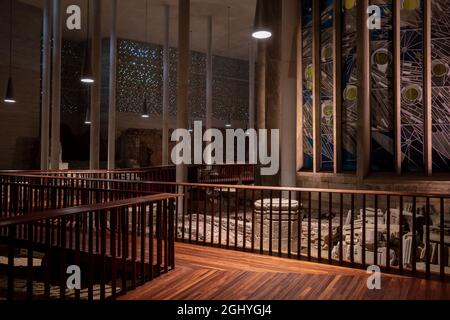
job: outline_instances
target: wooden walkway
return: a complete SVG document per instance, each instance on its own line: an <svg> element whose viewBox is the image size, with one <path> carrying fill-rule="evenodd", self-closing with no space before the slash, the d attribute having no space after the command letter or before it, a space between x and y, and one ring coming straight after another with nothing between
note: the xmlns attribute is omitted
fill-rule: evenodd
<svg viewBox="0 0 450 320"><path fill-rule="evenodd" d="M382 289L378 291L368 291L366 284L368 275L364 271L299 261L192 245L180 243L176 243L175 253L176 261L176 269L161 277L121 297L121 300L253 300L306 300L329 299L335 300L348 299L354 300L411 299L450 299L450 283L383 274L382 279Z"/></svg>

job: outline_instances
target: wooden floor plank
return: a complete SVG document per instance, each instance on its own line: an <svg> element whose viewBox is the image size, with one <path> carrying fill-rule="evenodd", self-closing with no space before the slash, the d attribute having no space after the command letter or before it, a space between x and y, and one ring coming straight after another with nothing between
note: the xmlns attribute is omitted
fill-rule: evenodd
<svg viewBox="0 0 450 320"><path fill-rule="evenodd" d="M120 298L124 300L256 300L270 300L274 299L291 300L314 300L327 299L336 300L349 299L353 300L412 299L450 299L450 284L441 282L386 274L382 274L382 289L374 291L367 289L367 275L365 271L307 262L226 250L180 243L175 243L176 269Z"/></svg>

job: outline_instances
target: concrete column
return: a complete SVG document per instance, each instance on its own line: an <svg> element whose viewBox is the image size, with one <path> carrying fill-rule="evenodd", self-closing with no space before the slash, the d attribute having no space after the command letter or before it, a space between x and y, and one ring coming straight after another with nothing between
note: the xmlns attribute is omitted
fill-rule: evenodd
<svg viewBox="0 0 450 320"><path fill-rule="evenodd" d="M212 38L213 30L213 21L212 16L207 16L207 28L206 32L207 38L206 72L206 123L205 125L206 129L212 128L213 103L213 55L212 46L213 36Z"/></svg>
<svg viewBox="0 0 450 320"><path fill-rule="evenodd" d="M265 117L266 127L268 130L281 128L281 106L282 102L281 81L281 71L282 65L281 61L282 51L282 38L283 36L281 32L282 26L282 3L286 0L271 0L266 3L270 6L269 11L271 13L269 22L273 32L272 37L266 40L267 45L266 58L265 99L266 97L265 110ZM280 178L281 176L279 171L278 174L273 176L262 176L261 178L263 185L279 185L281 181ZM268 139L268 150L272 151L271 139L269 130ZM274 148L280 146L273 146Z"/></svg>
<svg viewBox="0 0 450 320"><path fill-rule="evenodd" d="M342 170L342 96L342 79L341 81L342 73L342 34L341 30L342 24L342 18L341 16L342 10L340 1L335 1L333 7L333 50L334 60L333 69L333 97L334 95L333 104L333 123L334 145L334 173L336 174Z"/></svg>
<svg viewBox="0 0 450 320"><path fill-rule="evenodd" d="M179 0L179 11L178 34L178 48L179 52L178 65L178 85L177 108L177 128L188 128L188 92L189 72L190 28L190 0ZM177 165L176 172L177 182L183 182L187 180L187 165Z"/></svg>
<svg viewBox="0 0 450 320"><path fill-rule="evenodd" d="M169 119L169 85L170 79L169 58L169 52L170 18L170 6L165 4L164 10L165 21L163 57L163 116L162 139L162 165L169 165L169 127L168 123Z"/></svg>
<svg viewBox="0 0 450 320"><path fill-rule="evenodd" d="M52 69L52 98L51 133L51 170L59 170L60 156L61 149L60 142L60 118L61 96L61 57L62 35L62 20L60 0L52 0L53 10L53 39L52 62L53 62Z"/></svg>
<svg viewBox="0 0 450 320"><path fill-rule="evenodd" d="M41 170L48 170L49 166L49 151L50 115L50 106L51 74L51 37L52 23L51 0L44 0L43 15L43 41L42 64L42 87L41 110L41 131L40 135L41 143L40 157L41 155L40 166Z"/></svg>
<svg viewBox="0 0 450 320"><path fill-rule="evenodd" d="M297 105L297 145L296 149L297 159L297 171L300 171L303 167L304 163L303 134L303 103L304 105L303 96L303 51L302 10L301 12L302 5L302 1L299 1L298 19L297 26L297 34L296 38L297 44Z"/></svg>
<svg viewBox="0 0 450 320"><path fill-rule="evenodd" d="M312 59L313 69L313 106L312 104L313 112L313 170L315 174L321 170L321 156L322 152L321 135L321 101L320 86L321 70L320 66L321 60L321 49L320 32L321 22L320 1L313 1L313 31L312 29L313 37Z"/></svg>
<svg viewBox="0 0 450 320"><path fill-rule="evenodd" d="M207 130L212 128L213 108L213 50L212 46L213 42L213 20L212 16L208 16L206 26L206 114L205 129ZM205 162L210 163L211 159L209 153Z"/></svg>
<svg viewBox="0 0 450 320"><path fill-rule="evenodd" d="M91 53L93 73L95 81L92 85L90 107L91 115L90 138L90 168L91 170L100 168L100 107L101 85L101 17L101 0L92 0L93 6L91 19L93 27L92 34L92 49Z"/></svg>
<svg viewBox="0 0 450 320"><path fill-rule="evenodd" d="M117 54L117 0L111 0L111 19L110 42L110 54L109 77L109 97L108 120L108 170L112 170L115 169L115 156L116 134L116 76Z"/></svg>
<svg viewBox="0 0 450 320"><path fill-rule="evenodd" d="M401 4L397 1L393 1L393 61L394 101L394 115L395 121L394 125L395 135L394 140L395 150L394 148L395 156L395 169L397 174L401 176L402 170L402 160L401 137L401 66Z"/></svg>
<svg viewBox="0 0 450 320"><path fill-rule="evenodd" d="M256 73L257 81L257 96L256 127L259 129L266 129L266 120L265 116L266 110L266 99L265 95L266 87L266 44L263 40L258 43L257 56L257 69Z"/></svg>
<svg viewBox="0 0 450 320"><path fill-rule="evenodd" d="M357 125L357 176L360 181L367 176L369 172L370 166L371 139L370 102L370 38L369 30L367 27L367 19L368 15L367 10L369 4L369 0L359 0L357 4L357 49L358 71L358 101L357 112L358 116Z"/></svg>
<svg viewBox="0 0 450 320"><path fill-rule="evenodd" d="M271 19L270 24L273 31L273 36L266 40L267 44L266 61L266 80L266 125L267 129L279 129L281 124L281 103L280 80L281 57L282 51L281 47L282 43L281 24L282 24L281 17L281 9L283 0L270 0L270 5Z"/></svg>
<svg viewBox="0 0 450 320"><path fill-rule="evenodd" d="M433 171L432 150L432 134L433 136L432 127L432 43L431 39L432 35L432 5L431 1L425 1L424 4L424 73L424 159L425 173L429 176L431 176Z"/></svg>
<svg viewBox="0 0 450 320"><path fill-rule="evenodd" d="M249 42L249 110L248 129L255 129L255 42L251 36Z"/></svg>
<svg viewBox="0 0 450 320"><path fill-rule="evenodd" d="M288 187L296 187L296 129L297 99L296 77L297 71L297 49L296 36L298 20L298 0L282 0L281 40L280 86L281 110L281 148L280 152L281 160L281 185Z"/></svg>

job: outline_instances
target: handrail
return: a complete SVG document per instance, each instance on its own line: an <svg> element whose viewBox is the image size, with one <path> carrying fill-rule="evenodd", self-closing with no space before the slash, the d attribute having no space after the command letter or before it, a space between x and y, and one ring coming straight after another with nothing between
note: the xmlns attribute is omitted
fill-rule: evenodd
<svg viewBox="0 0 450 320"><path fill-rule="evenodd" d="M79 178L26 175L6 175L5 180L31 182L37 179L37 183L63 185L69 182L73 185L94 186L102 188L132 189L138 191L154 191L171 194L176 201L175 220L176 240L246 251L272 254L332 264L347 265L351 267L364 268L368 265L378 265L389 273L394 273L431 276L438 275L443 279L450 276L450 267L446 261L446 249L450 253L449 230L447 225L450 193L385 191L375 190L308 188L199 183L134 180L134 176L123 175L123 179ZM417 237L411 236L417 231ZM183 193L184 197L175 193Z"/></svg>
<svg viewBox="0 0 450 320"><path fill-rule="evenodd" d="M14 173L18 174L25 173L46 173L44 174L51 173L110 173L123 172L132 173L146 171L151 170L155 170L169 168L175 168L175 165L160 165L162 166L157 166L138 168L120 168L111 170L105 169L90 169L82 170L84 169L76 170L0 170L0 174L7 174Z"/></svg>
<svg viewBox="0 0 450 320"><path fill-rule="evenodd" d="M365 189L336 189L314 188L287 187L267 186L254 186L226 184L213 184L199 183L177 182L140 181L129 180L90 178L85 178L79 177L75 178L55 176L22 175L20 174L6 174L0 173L0 176L8 176L32 178L52 179L71 180L77 180L99 182L113 182L155 185L161 185L195 187L210 187L213 185L219 188L238 188L243 190L276 191L307 192L319 192L336 193L366 195L398 196L411 197L429 197L450 198L450 193L444 194L429 192L431 193L417 192L382 191Z"/></svg>
<svg viewBox="0 0 450 320"><path fill-rule="evenodd" d="M23 215L1 219L0 220L0 227L8 227L22 224L26 224L42 220L61 218L63 217L86 212L114 209L127 205L129 206L143 204L141 203L149 202L172 199L175 199L181 195L165 193L158 193L160 194L119 200L103 203L58 209L38 212L31 215Z"/></svg>
<svg viewBox="0 0 450 320"><path fill-rule="evenodd" d="M32 214L0 219L0 242L8 246L7 267L0 268L1 276L8 280L0 283L0 297L8 300L55 299L96 300L113 299L175 268L174 229L175 203L181 195L168 193L154 194L102 203L37 212ZM75 289L67 287L67 268L74 265L83 271L79 286ZM17 249L27 249L27 263L23 266L17 266L14 261L21 256ZM23 287L16 287L16 279L27 284ZM35 258L41 260L40 266L34 263ZM38 286L45 290L37 290Z"/></svg>

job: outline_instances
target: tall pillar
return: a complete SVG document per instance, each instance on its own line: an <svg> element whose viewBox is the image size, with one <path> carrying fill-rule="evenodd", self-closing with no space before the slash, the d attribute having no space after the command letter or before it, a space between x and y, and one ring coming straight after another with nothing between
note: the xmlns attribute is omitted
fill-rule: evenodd
<svg viewBox="0 0 450 320"><path fill-rule="evenodd" d="M313 169L314 173L320 172L321 160L321 120L320 122L321 114L320 82L321 72L320 65L321 49L320 32L321 22L320 1L313 1L312 9L313 11L313 27L312 34L313 38L312 49L313 87L313 100L312 104L313 122Z"/></svg>
<svg viewBox="0 0 450 320"><path fill-rule="evenodd" d="M432 39L431 41L432 33L432 5L431 1L425 1L424 4L424 98L424 151L424 158L425 172L428 176L432 175L433 168L432 155L432 134L433 136L432 127Z"/></svg>
<svg viewBox="0 0 450 320"><path fill-rule="evenodd" d="M266 2L270 6L269 11L271 13L269 23L272 30L272 37L266 40L266 55L265 102L265 125L268 130L268 149L271 153L273 148L280 146L272 146L271 141L270 130L275 129L279 130L281 127L281 105L282 101L281 92L281 75L282 35L281 31L282 23L282 13L281 15L282 3L286 0L272 0ZM280 178L281 176L279 171L278 174L273 176L262 176L261 178L263 185L279 185L281 181Z"/></svg>
<svg viewBox="0 0 450 320"><path fill-rule="evenodd" d="M281 148L280 152L281 160L281 185L287 187L296 187L296 131L297 95L296 81L297 65L296 63L297 59L296 37L298 18L298 0L282 0L281 39L280 87L281 109L281 127L280 142Z"/></svg>
<svg viewBox="0 0 450 320"><path fill-rule="evenodd" d="M59 170L60 156L61 147L60 144L60 118L61 96L61 57L62 35L62 20L60 0L53 0L52 4L53 8L53 42L52 59L53 63L52 68L52 95L51 102L52 100L51 130L51 170Z"/></svg>
<svg viewBox="0 0 450 320"><path fill-rule="evenodd" d="M41 127L40 140L41 138L40 166L41 170L48 170L49 166L49 151L50 115L50 99L51 81L50 83L51 75L51 28L52 21L51 8L51 0L44 0L43 15L43 41L42 64L42 87L41 110Z"/></svg>
<svg viewBox="0 0 450 320"><path fill-rule="evenodd" d="M90 170L99 169L100 165L100 106L101 84L101 0L93 0L93 9L91 18L93 27L92 40L92 49L91 53L93 74L95 81L92 85L90 107L91 115L90 138Z"/></svg>
<svg viewBox="0 0 450 320"><path fill-rule="evenodd" d="M265 95L266 87L266 45L265 41L260 41L257 46L257 69L256 73L257 81L257 101L256 124L257 129L266 129L266 120L265 116L266 110L266 99Z"/></svg>
<svg viewBox="0 0 450 320"><path fill-rule="evenodd" d="M340 1L334 1L333 8L333 62L333 121L334 151L333 155L334 161L334 173L336 174L342 170L342 92L342 82L341 78L342 74L342 34L341 30L342 22L342 9Z"/></svg>
<svg viewBox="0 0 450 320"><path fill-rule="evenodd" d="M109 77L109 97L108 120L108 170L112 170L115 169L115 155L116 133L116 76L117 54L117 0L111 0L111 18L110 41L110 54Z"/></svg>
<svg viewBox="0 0 450 320"><path fill-rule="evenodd" d="M207 40L206 71L206 125L205 123L206 129L212 128L213 101L213 58L212 43L213 23L212 16L207 16L207 28L206 32L207 36Z"/></svg>
<svg viewBox="0 0 450 320"><path fill-rule="evenodd" d="M206 114L205 129L207 130L212 128L213 108L213 46L212 48L213 40L213 20L212 16L208 16L206 26ZM207 154L205 160L206 164L211 162L211 154Z"/></svg>
<svg viewBox="0 0 450 320"><path fill-rule="evenodd" d="M301 170L304 165L303 133L303 103L304 105L303 96L303 33L302 26L303 22L302 11L302 1L299 1L298 19L297 26L297 34L296 38L297 44L296 43L297 51L297 105L297 145L296 149L297 159L297 171Z"/></svg>
<svg viewBox="0 0 450 320"><path fill-rule="evenodd" d="M395 140L394 144L395 146L394 150L395 154L395 169L397 174L401 176L402 170L402 159L401 136L401 100L402 102L401 93L401 3L398 1L393 1L393 61L394 105L394 126L395 134L394 138Z"/></svg>
<svg viewBox="0 0 450 320"><path fill-rule="evenodd" d="M255 129L255 42L251 36L249 42L249 110L248 129Z"/></svg>
<svg viewBox="0 0 450 320"><path fill-rule="evenodd" d="M177 107L177 128L188 128L188 93L189 71L189 54L190 46L189 48L190 38L190 0L179 0L179 11L178 34L178 48L179 52L178 63L178 84ZM187 165L177 165L176 174L177 182L183 182L187 180Z"/></svg>
<svg viewBox="0 0 450 320"><path fill-rule="evenodd" d="M358 101L357 112L358 116L357 125L357 176L360 181L368 175L370 167L370 151L371 142L370 138L371 134L370 119L370 38L369 30L366 23L368 15L367 10L369 4L369 0L359 0L357 4L357 49L358 71Z"/></svg>
<svg viewBox="0 0 450 320"><path fill-rule="evenodd" d="M170 6L165 4L164 8L165 24L164 37L163 60L163 116L162 139L162 165L169 165L169 127L168 123L169 111L169 85L170 79L169 58L169 46L170 24Z"/></svg>
<svg viewBox="0 0 450 320"><path fill-rule="evenodd" d="M266 106L266 123L267 129L279 129L281 124L280 120L281 110L281 99L280 86L281 49L282 40L281 27L282 22L281 19L281 9L283 0L270 0L270 6L271 18L270 25L273 31L273 36L266 40L267 45L266 58Z"/></svg>

